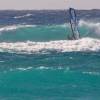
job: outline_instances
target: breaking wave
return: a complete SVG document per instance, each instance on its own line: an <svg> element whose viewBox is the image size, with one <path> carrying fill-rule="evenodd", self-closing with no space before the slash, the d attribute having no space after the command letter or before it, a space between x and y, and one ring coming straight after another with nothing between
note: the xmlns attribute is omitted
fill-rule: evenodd
<svg viewBox="0 0 100 100"><path fill-rule="evenodd" d="M91 33L95 33L96 35L100 36L100 22L96 23L98 22L93 22L81 20L79 21L79 25L80 27L84 27L84 26L88 28Z"/></svg>
<svg viewBox="0 0 100 100"><path fill-rule="evenodd" d="M12 25L10 26L5 26L0 28L0 32L5 31L10 31L15 30L21 28L34 27L37 25Z"/></svg>
<svg viewBox="0 0 100 100"><path fill-rule="evenodd" d="M50 52L49 53L53 51L60 52L66 52L81 51L98 51L99 53L100 49L100 40L96 39L88 38L81 38L83 39L75 40L62 40L58 41L42 42L33 42L29 41L25 42L20 42L10 43L4 42L0 43L0 51L3 52L8 52L23 53L31 53L29 54L34 53L46 53Z"/></svg>
<svg viewBox="0 0 100 100"><path fill-rule="evenodd" d="M92 29L95 29L96 32L98 32L99 31L100 32L100 22L96 23L95 22L84 21L84 20L81 20L79 21L79 27L83 27L84 26ZM11 26L8 25L8 26L0 27L0 31L10 31L10 30L15 30L20 28L26 28L26 27L34 27L34 26L38 26L38 25L28 25L23 23L22 24L17 24L17 25L15 24L15 25L11 25ZM54 28L55 27L56 28L57 27L58 28L58 27L60 28L61 27L61 28L66 28L67 27L70 28L70 26L69 23L64 23L64 24L56 25L55 23L54 25L41 25L41 26L45 26L46 28ZM28 15L27 15L28 16ZM39 26L40 26L40 25Z"/></svg>
<svg viewBox="0 0 100 100"><path fill-rule="evenodd" d="M31 28L31 27L37 27L41 25L27 25L23 23L23 24L17 24L17 25L8 25L8 26L3 26L3 27L0 27L0 32L2 32L2 31L12 31L12 30L20 29L20 28ZM45 26L45 25L43 25L45 28L59 28L60 26L61 28L66 28L66 25L68 27L68 24L62 24L62 25L47 25ZM42 26L42 25L41 26Z"/></svg>
<svg viewBox="0 0 100 100"><path fill-rule="evenodd" d="M79 26L83 26L94 27L100 27L100 22L97 23L96 21L96 23L94 22L87 21L81 20L79 22Z"/></svg>

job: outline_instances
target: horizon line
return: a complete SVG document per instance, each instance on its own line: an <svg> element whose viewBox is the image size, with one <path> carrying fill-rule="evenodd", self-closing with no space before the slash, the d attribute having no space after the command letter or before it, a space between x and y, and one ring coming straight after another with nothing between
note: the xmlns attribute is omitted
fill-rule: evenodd
<svg viewBox="0 0 100 100"><path fill-rule="evenodd" d="M0 11L7 10L11 11L9 10L16 11L22 11L25 10L23 11L28 10L34 10L41 11L46 10L44 11L49 10L68 10L68 8L66 9L0 9ZM93 8L89 9L80 9L72 7L77 10L100 10L100 9L97 8L93 9L95 8L91 9ZM69 8L70 8L70 7L69 6Z"/></svg>

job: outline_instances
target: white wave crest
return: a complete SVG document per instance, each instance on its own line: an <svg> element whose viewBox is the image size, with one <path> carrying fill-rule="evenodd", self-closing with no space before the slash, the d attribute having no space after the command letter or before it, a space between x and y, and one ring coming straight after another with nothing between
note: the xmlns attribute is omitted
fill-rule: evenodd
<svg viewBox="0 0 100 100"><path fill-rule="evenodd" d="M32 16L32 14L26 14L22 16L16 16L13 18L17 19L27 17Z"/></svg>
<svg viewBox="0 0 100 100"><path fill-rule="evenodd" d="M15 30L21 28L31 27L35 27L37 25L12 25L10 26L5 26L0 28L0 32L4 31L8 31Z"/></svg>
<svg viewBox="0 0 100 100"><path fill-rule="evenodd" d="M82 72L83 74L92 75L100 75L100 73L98 72Z"/></svg>
<svg viewBox="0 0 100 100"><path fill-rule="evenodd" d="M42 42L30 42L32 41L22 42L10 43L4 42L0 43L0 51L3 52L9 52L24 53L42 53L40 52L44 53L49 52L55 50L53 51L61 52L65 52L80 51L100 51L100 40L96 39L88 38L81 38L83 39L75 40L62 40L58 41Z"/></svg>
<svg viewBox="0 0 100 100"><path fill-rule="evenodd" d="M93 22L81 20L80 19L79 24L80 27L85 26L88 28L89 28L89 29L92 33L96 33L99 37L100 35L100 22L96 23L98 22Z"/></svg>
<svg viewBox="0 0 100 100"><path fill-rule="evenodd" d="M32 69L32 67L29 67L25 68L15 68L18 70L24 71Z"/></svg>
<svg viewBox="0 0 100 100"><path fill-rule="evenodd" d="M84 25L90 27L99 27L100 25L99 21L98 23L96 22L97 23L88 21L80 20L79 22L79 26L83 26Z"/></svg>

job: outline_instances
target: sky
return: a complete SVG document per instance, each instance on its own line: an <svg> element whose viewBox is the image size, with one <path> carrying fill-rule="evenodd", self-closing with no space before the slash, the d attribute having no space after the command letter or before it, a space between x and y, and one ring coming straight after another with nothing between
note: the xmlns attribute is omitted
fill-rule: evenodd
<svg viewBox="0 0 100 100"><path fill-rule="evenodd" d="M44 9L68 9L69 7L73 7L77 9L100 9L100 0L0 0L0 10L5 9L16 9L20 10L24 9L26 10L35 9L39 10Z"/></svg>

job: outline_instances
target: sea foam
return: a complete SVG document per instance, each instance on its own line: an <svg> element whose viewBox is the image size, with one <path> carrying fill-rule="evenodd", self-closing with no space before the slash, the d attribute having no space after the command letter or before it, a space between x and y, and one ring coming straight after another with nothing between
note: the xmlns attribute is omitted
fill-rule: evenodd
<svg viewBox="0 0 100 100"><path fill-rule="evenodd" d="M83 39L75 40L61 40L57 41L41 42L31 42L33 41L21 42L10 43L4 42L0 43L0 51L3 52L9 52L24 53L39 53L43 52L42 53L54 51L61 52L66 52L81 51L95 51L93 52L98 51L99 53L100 49L100 40L91 38L81 38Z"/></svg>

